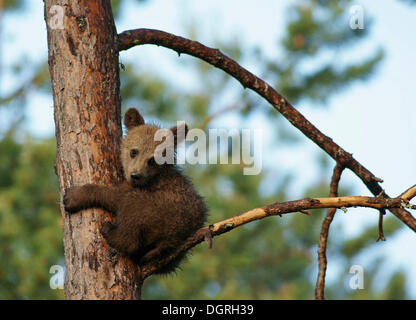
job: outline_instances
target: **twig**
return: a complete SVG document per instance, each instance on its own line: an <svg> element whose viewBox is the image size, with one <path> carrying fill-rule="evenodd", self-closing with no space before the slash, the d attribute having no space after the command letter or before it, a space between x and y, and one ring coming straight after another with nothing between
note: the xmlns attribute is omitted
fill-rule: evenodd
<svg viewBox="0 0 416 320"><path fill-rule="evenodd" d="M382 189L378 183L382 181L374 175L337 144L333 142L331 138L323 134L283 97L267 83L254 75L218 50L204 46L200 43L162 31L149 29L136 29L123 32L118 36L119 51L126 50L137 45L152 44L169 48L175 51L180 55L182 53L188 54L201 59L214 66L221 69L232 76L240 82L244 88L250 88L264 98L289 121L305 135L320 147L338 163L354 172L374 195L379 194ZM416 220L409 212L400 207L389 209L393 214L410 228L416 232ZM386 194L384 197L389 198Z"/></svg>
<svg viewBox="0 0 416 320"><path fill-rule="evenodd" d="M386 213L385 209L380 209L379 212L379 220L378 224L379 234L378 239L376 241L378 242L380 240L384 241L386 240L384 235L383 226L383 218Z"/></svg>
<svg viewBox="0 0 416 320"><path fill-rule="evenodd" d="M334 216L336 212L336 208L329 208L325 217L322 224L318 246L318 274L315 291L315 299L320 300L324 299L325 280L327 265L327 259L326 255L328 236L330 226L333 220ZM338 187L341 175L344 167L337 163L333 171L333 174L331 180L329 197L338 197Z"/></svg>
<svg viewBox="0 0 416 320"><path fill-rule="evenodd" d="M307 215L312 215L312 212L307 210L299 210L299 212L304 214Z"/></svg>

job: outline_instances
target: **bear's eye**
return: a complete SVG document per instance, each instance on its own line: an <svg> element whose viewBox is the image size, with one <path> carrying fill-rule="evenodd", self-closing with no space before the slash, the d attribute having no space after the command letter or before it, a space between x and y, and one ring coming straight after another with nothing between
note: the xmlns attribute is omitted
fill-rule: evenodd
<svg viewBox="0 0 416 320"><path fill-rule="evenodd" d="M133 158L134 158L138 155L139 151L136 149L131 149L130 152L130 157Z"/></svg>
<svg viewBox="0 0 416 320"><path fill-rule="evenodd" d="M151 157L148 161L148 165L150 166L154 166L158 164L156 162L153 156L152 159Z"/></svg>

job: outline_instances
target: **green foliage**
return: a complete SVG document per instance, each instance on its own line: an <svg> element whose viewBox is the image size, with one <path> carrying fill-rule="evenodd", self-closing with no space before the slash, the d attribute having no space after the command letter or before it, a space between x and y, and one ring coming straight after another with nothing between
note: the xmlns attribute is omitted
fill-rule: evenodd
<svg viewBox="0 0 416 320"><path fill-rule="evenodd" d="M4 0L0 2L3 5L1 6L0 7L0 11L2 11L2 9L6 11L10 11L14 10L16 11L22 9L24 6L24 1L22 0Z"/></svg>
<svg viewBox="0 0 416 320"><path fill-rule="evenodd" d="M51 89L50 84L49 77L49 72L48 67L46 62L38 66L29 65L23 62L22 65L14 66L14 71L17 76L23 68L33 69L32 75L30 79L23 82L19 87L9 94L3 97L0 96L0 108L14 104L24 105L29 91L36 90L39 92L49 93ZM23 115L23 108L20 107L20 111Z"/></svg>
<svg viewBox="0 0 416 320"><path fill-rule="evenodd" d="M288 8L288 19L287 32L281 43L281 57L271 59L265 58L265 74L274 80L276 88L290 101L295 104L304 99L314 102L323 103L333 94L359 79L364 80L374 72L375 68L383 56L383 52L380 48L371 56L350 64L342 64L343 53L348 52L365 38L371 26L371 21L366 21L366 28L361 30L351 30L348 26L348 9L353 1L327 1L309 0L296 3Z"/></svg>
<svg viewBox="0 0 416 320"><path fill-rule="evenodd" d="M49 289L49 267L62 261L63 247L61 224L61 218L59 212L57 185L57 180L53 170L55 154L55 139L49 139L39 142L35 142L28 138L22 143L17 143L10 132L0 142L0 182L0 257L0 299L22 299L33 298L50 299L63 298L63 292Z"/></svg>

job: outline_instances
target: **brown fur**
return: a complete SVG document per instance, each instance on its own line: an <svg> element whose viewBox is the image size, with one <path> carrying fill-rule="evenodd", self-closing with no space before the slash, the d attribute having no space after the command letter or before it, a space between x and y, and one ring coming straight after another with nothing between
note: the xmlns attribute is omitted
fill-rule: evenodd
<svg viewBox="0 0 416 320"><path fill-rule="evenodd" d="M110 246L114 248L133 259L138 264L149 263L169 254L205 223L206 219L206 208L202 198L198 195L190 182L174 164L157 165L152 158L156 147L160 142L154 142L154 134L159 129L155 126L144 124L144 120L136 109L130 109L126 112L124 122L128 130L121 147L121 159L125 175L126 181L120 185L111 187L89 184L68 189L64 197L64 205L66 210L71 213L93 207L100 207L116 215L116 223L105 222L102 226L101 232ZM168 265L161 268L157 273L167 273L173 271L178 265L185 255L181 255ZM170 128L175 135L175 146L177 142L177 127ZM133 179L132 174L141 175Z"/></svg>

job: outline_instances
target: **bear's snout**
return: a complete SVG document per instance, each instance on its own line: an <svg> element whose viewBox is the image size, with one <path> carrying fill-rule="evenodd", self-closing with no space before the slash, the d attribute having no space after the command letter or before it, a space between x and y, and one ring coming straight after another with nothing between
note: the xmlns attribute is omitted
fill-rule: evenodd
<svg viewBox="0 0 416 320"><path fill-rule="evenodd" d="M130 174L130 182L133 187L144 187L148 185L151 179L150 178L150 177L144 174L136 172L134 172Z"/></svg>
<svg viewBox="0 0 416 320"><path fill-rule="evenodd" d="M142 179L143 177L144 176L140 173L131 173L130 177L133 179L138 180Z"/></svg>

